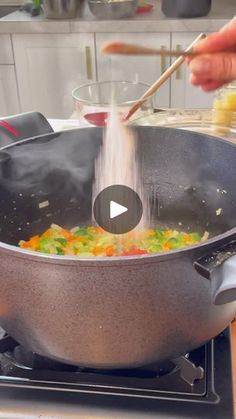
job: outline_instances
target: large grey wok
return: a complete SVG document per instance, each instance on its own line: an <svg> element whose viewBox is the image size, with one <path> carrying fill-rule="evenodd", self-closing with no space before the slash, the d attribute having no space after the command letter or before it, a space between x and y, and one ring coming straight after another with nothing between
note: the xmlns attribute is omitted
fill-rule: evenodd
<svg viewBox="0 0 236 419"><path fill-rule="evenodd" d="M48 228L52 222L69 227L91 223L91 194L94 171L94 159L99 152L103 132L98 127L50 134L8 146L0 150L0 325L13 337L22 344L39 354L59 360L84 366L113 368L132 367L177 356L201 345L223 330L234 317L236 310L236 179L236 146L225 141L201 134L167 128L140 127L136 129L138 137L137 146L145 187L151 199L155 224L159 228L166 227L210 233L210 240L194 247L168 253L137 257L83 259L63 256L50 256L22 250L16 247L19 239L25 239ZM50 206L40 209L38 203L47 200Z"/></svg>

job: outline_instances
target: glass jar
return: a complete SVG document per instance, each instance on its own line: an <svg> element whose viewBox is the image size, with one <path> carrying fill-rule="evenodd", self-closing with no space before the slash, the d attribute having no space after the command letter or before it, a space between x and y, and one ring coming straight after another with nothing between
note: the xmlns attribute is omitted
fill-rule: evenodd
<svg viewBox="0 0 236 419"><path fill-rule="evenodd" d="M236 128L236 81L223 87L216 92L215 97L213 103L213 112L212 121L217 130L223 133L227 133L230 128Z"/></svg>
<svg viewBox="0 0 236 419"><path fill-rule="evenodd" d="M106 125L106 121L110 110L111 103L113 97L118 110L121 114L125 114L135 102L143 96L150 86L146 83L127 81L100 81L80 86L73 90L72 94L75 104L75 113L73 114L73 118L95 126L102 126ZM140 115L148 114L153 112L153 102L151 97L145 101L141 107L137 112Z"/></svg>

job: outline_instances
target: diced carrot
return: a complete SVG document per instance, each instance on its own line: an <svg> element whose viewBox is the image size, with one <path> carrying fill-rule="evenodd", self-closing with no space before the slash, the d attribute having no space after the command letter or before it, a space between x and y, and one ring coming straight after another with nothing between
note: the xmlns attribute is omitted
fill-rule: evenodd
<svg viewBox="0 0 236 419"><path fill-rule="evenodd" d="M170 246L166 245L163 246L163 251L169 251L171 249Z"/></svg>
<svg viewBox="0 0 236 419"><path fill-rule="evenodd" d="M65 237L68 242L70 242L74 241L75 238L72 234L71 236L67 238L68 237ZM77 242L78 241L78 237L76 237Z"/></svg>
<svg viewBox="0 0 236 419"><path fill-rule="evenodd" d="M43 238L48 238L52 237L52 230L50 229L46 230L41 236Z"/></svg>
<svg viewBox="0 0 236 419"><path fill-rule="evenodd" d="M61 232L66 239L71 239L69 238L73 237L70 232L70 231L66 229L62 229L62 231Z"/></svg>
<svg viewBox="0 0 236 419"><path fill-rule="evenodd" d="M105 251L107 256L114 256L115 254L115 248L112 246L108 246Z"/></svg>
<svg viewBox="0 0 236 419"><path fill-rule="evenodd" d="M96 246L90 251L95 255L95 256L100 254L104 252L104 249L102 247Z"/></svg>
<svg viewBox="0 0 236 419"><path fill-rule="evenodd" d="M27 249L30 248L30 242L28 241L21 241L20 243L20 247L23 248Z"/></svg>
<svg viewBox="0 0 236 419"><path fill-rule="evenodd" d="M32 236L30 240L32 242L38 241L39 239L39 235L34 235L36 236Z"/></svg>
<svg viewBox="0 0 236 419"><path fill-rule="evenodd" d="M96 228L96 232L99 233L104 233L104 230L100 227L94 227Z"/></svg>
<svg viewBox="0 0 236 419"><path fill-rule="evenodd" d="M38 250L39 248L39 237L38 235L36 236L31 237L31 238L28 243L28 247L32 250Z"/></svg>

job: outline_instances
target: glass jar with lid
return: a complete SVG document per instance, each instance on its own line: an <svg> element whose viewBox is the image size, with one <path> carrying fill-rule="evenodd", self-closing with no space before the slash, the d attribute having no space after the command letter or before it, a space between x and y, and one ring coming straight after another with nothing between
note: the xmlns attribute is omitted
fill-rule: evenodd
<svg viewBox="0 0 236 419"><path fill-rule="evenodd" d="M213 104L213 110L212 121L217 130L223 133L227 133L230 128L236 128L236 81L222 87L216 92Z"/></svg>

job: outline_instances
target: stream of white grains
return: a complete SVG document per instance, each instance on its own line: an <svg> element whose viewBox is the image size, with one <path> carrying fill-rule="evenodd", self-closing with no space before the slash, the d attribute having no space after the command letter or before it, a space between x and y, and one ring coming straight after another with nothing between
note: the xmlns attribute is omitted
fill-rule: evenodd
<svg viewBox="0 0 236 419"><path fill-rule="evenodd" d="M136 153L136 140L134 131L122 122L121 117L115 105L111 105L106 128L104 133L103 144L95 166L95 181L93 191L93 201L100 192L107 187L113 185L121 185L128 186L138 194L143 204L143 216L137 228L138 229L148 228L149 214L149 209L148 200L145 198L141 178L141 174Z"/></svg>

